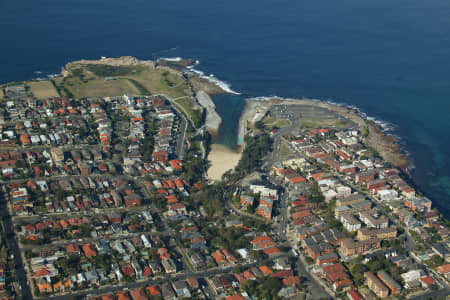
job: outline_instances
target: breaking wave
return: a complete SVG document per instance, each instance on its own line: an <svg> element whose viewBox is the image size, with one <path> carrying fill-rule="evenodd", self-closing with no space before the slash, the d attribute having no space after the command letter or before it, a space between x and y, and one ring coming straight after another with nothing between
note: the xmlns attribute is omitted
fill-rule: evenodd
<svg viewBox="0 0 450 300"><path fill-rule="evenodd" d="M214 74L207 75L206 76L204 72L194 68L196 64L197 66L200 62L198 60L192 65L187 67L187 72L190 73L198 75L199 77L204 79L214 84L226 92L232 94L239 95L242 94L231 89L231 84L217 78Z"/></svg>
<svg viewBox="0 0 450 300"><path fill-rule="evenodd" d="M164 60L172 62L178 62L182 61L182 58L180 57L162 57L158 59L163 60Z"/></svg>

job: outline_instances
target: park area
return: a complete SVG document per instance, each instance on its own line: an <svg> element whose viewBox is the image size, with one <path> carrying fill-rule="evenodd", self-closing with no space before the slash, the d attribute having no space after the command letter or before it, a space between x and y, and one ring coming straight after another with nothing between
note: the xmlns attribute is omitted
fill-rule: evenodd
<svg viewBox="0 0 450 300"><path fill-rule="evenodd" d="M41 81L32 81L27 83L27 85L30 89L33 94L36 98L45 99L45 98L58 97L59 95L53 84L48 80L43 80Z"/></svg>
<svg viewBox="0 0 450 300"><path fill-rule="evenodd" d="M115 96L126 94L139 95L164 94L173 98L181 97L189 95L189 88L187 83L182 76L163 69L156 69L149 66L142 65L122 66L116 66L97 64L91 64L85 65L77 64L68 69L64 77L55 78L54 82L58 90L63 94L69 97L78 98L85 98Z"/></svg>

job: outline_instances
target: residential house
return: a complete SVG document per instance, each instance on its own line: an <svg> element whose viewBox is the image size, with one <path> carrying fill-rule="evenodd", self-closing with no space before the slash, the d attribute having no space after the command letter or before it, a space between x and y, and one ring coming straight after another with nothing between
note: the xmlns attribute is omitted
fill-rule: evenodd
<svg viewBox="0 0 450 300"><path fill-rule="evenodd" d="M376 295L381 298L386 298L389 294L389 288L384 285L372 272L366 272L364 275L367 281L368 286L375 294Z"/></svg>

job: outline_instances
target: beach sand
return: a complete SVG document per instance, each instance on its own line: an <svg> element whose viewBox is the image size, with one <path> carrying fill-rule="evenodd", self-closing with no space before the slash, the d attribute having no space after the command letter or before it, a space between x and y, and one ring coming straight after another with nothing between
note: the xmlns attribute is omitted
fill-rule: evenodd
<svg viewBox="0 0 450 300"><path fill-rule="evenodd" d="M215 180L221 180L222 175L227 171L234 168L238 163L241 157L241 153L235 151L223 145L217 144L211 144L211 150L208 156L208 160L210 161L211 166L208 170L208 178Z"/></svg>

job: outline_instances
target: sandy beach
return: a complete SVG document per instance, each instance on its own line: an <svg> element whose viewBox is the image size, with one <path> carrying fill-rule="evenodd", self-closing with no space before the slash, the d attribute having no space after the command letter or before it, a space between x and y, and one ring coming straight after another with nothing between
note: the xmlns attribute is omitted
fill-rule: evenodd
<svg viewBox="0 0 450 300"><path fill-rule="evenodd" d="M211 144L211 151L208 156L208 160L210 161L211 166L208 170L208 178L215 180L221 180L222 175L227 171L234 168L238 163L241 157L241 153L235 151L223 145L217 144Z"/></svg>

